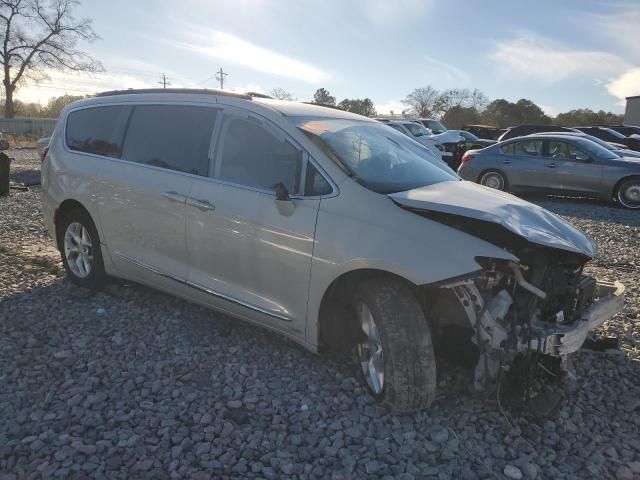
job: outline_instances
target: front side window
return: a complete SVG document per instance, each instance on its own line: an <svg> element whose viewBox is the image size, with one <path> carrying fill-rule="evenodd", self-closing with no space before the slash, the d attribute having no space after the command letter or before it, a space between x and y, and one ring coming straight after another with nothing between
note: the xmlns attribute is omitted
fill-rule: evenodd
<svg viewBox="0 0 640 480"><path fill-rule="evenodd" d="M543 142L542 140L530 140L528 141L521 141L515 142L515 155L530 156L542 156Z"/></svg>
<svg viewBox="0 0 640 480"><path fill-rule="evenodd" d="M423 126L427 127L434 134L438 134L443 133L447 131L447 129L443 124L436 120L425 120L421 122L425 125Z"/></svg>
<svg viewBox="0 0 640 480"><path fill-rule="evenodd" d="M460 179L455 173L426 149L412 140L383 125L372 122L331 118L314 118L294 117L294 121L299 128L335 162L348 174L365 187L380 193L390 193L408 190L445 181L455 181Z"/></svg>
<svg viewBox="0 0 640 480"><path fill-rule="evenodd" d="M300 193L300 182L302 162L301 153L289 140L274 127L259 120L252 118L229 117L222 131L221 145L218 157L217 178L236 184L272 191L278 183L283 183L291 195Z"/></svg>
<svg viewBox="0 0 640 480"><path fill-rule="evenodd" d="M66 144L72 150L117 158L121 157L124 132L131 108L127 106L105 106L103 107L94 107L73 111L68 115L66 127Z"/></svg>
<svg viewBox="0 0 640 480"><path fill-rule="evenodd" d="M549 141L549 156L553 158L560 159L567 159L574 160L585 154L573 144L560 141Z"/></svg>
<svg viewBox="0 0 640 480"><path fill-rule="evenodd" d="M177 105L141 105L134 108L126 135L122 158L129 161L202 176L208 175L209 155L210 144L217 112L215 108Z"/></svg>
<svg viewBox="0 0 640 480"><path fill-rule="evenodd" d="M510 143L503 145L500 147L503 153L509 155L514 155L515 153L515 143Z"/></svg>
<svg viewBox="0 0 640 480"><path fill-rule="evenodd" d="M429 136L430 134L429 130L428 130L421 124L410 122L405 124L406 128L411 132L413 136L418 137L426 135Z"/></svg>

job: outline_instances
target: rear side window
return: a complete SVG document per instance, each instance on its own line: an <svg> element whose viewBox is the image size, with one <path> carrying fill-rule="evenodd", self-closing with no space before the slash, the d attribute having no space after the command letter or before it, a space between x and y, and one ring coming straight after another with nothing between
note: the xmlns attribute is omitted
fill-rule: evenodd
<svg viewBox="0 0 640 480"><path fill-rule="evenodd" d="M66 132L66 144L72 150L107 156L116 158L120 158L122 151L122 144L124 132L131 108L127 106L103 106L83 109L71 112L67 117Z"/></svg>
<svg viewBox="0 0 640 480"><path fill-rule="evenodd" d="M528 141L521 141L515 142L515 155L532 156L542 156L543 142L542 140L530 140Z"/></svg>
<svg viewBox="0 0 640 480"><path fill-rule="evenodd" d="M241 185L267 190L274 190L276 184L283 183L291 194L300 194L301 158L301 153L298 149L273 127L254 119L232 117L227 120L226 127L223 131L218 179Z"/></svg>
<svg viewBox="0 0 640 480"><path fill-rule="evenodd" d="M208 176L210 142L217 113L215 108L174 105L142 105L134 108L126 135L122 157L125 160L203 176Z"/></svg>

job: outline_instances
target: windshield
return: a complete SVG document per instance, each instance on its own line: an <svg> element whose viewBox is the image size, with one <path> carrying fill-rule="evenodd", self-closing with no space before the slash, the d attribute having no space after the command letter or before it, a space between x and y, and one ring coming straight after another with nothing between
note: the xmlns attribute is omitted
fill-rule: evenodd
<svg viewBox="0 0 640 480"><path fill-rule="evenodd" d="M596 157L602 160L616 159L620 157L613 152L588 139L579 138L577 141L580 147L584 149L591 157Z"/></svg>
<svg viewBox="0 0 640 480"><path fill-rule="evenodd" d="M458 176L441 160L435 157L428 149L385 125L374 122L328 118L294 118L296 125L317 145L344 170L357 181L368 189L384 194L404 191L445 181L459 180Z"/></svg>
<svg viewBox="0 0 640 480"><path fill-rule="evenodd" d="M418 137L426 135L430 136L431 135L429 131L421 124L413 122L410 122L403 124L415 137Z"/></svg>
<svg viewBox="0 0 640 480"><path fill-rule="evenodd" d="M435 134L438 134L443 133L447 131L447 129L443 124L436 120L423 120L422 123Z"/></svg>

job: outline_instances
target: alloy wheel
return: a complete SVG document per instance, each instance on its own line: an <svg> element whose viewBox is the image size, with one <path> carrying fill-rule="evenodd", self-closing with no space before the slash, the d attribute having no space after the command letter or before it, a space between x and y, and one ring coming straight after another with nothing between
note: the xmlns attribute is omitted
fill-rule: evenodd
<svg viewBox="0 0 640 480"><path fill-rule="evenodd" d="M500 190L504 190L505 183L504 179L502 175L498 173L492 172L493 173L488 173L483 176L481 181L482 185L495 189Z"/></svg>
<svg viewBox="0 0 640 480"><path fill-rule="evenodd" d="M640 181L636 181L624 186L619 190L618 195L618 200L624 207L632 209L636 209L640 208Z"/></svg>
<svg viewBox="0 0 640 480"><path fill-rule="evenodd" d="M358 302L356 306L356 312L360 327L366 336L365 340L357 345L358 358L367 383L370 389L376 394L382 393L384 386L384 360L382 343L379 330L376 324L373 316L370 310L366 304L362 302Z"/></svg>
<svg viewBox="0 0 640 480"><path fill-rule="evenodd" d="M93 248L91 239L88 229L78 222L73 222L67 227L64 238L64 254L69 268L76 277L85 278L89 276L92 270L93 264Z"/></svg>

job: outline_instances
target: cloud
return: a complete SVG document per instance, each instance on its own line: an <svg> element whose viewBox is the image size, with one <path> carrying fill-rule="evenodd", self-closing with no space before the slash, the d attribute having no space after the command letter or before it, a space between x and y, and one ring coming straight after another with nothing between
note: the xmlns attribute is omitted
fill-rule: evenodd
<svg viewBox="0 0 640 480"><path fill-rule="evenodd" d="M591 19L594 26L594 31L603 34L614 41L628 53L634 56L636 61L640 61L640 42L638 38L638 27L640 24L640 4L628 4L614 10L612 13L592 15Z"/></svg>
<svg viewBox="0 0 640 480"><path fill-rule="evenodd" d="M640 95L640 67L636 67L628 70L618 77L611 80L606 86L607 91L612 95L616 97L620 100L620 104L624 105L626 97Z"/></svg>
<svg viewBox="0 0 640 480"><path fill-rule="evenodd" d="M551 84L569 78L580 75L605 76L617 75L631 66L617 55L602 51L574 50L545 38L525 32L510 40L498 43L494 51L490 55L491 60L496 63L499 70L502 74L510 78L518 77Z"/></svg>
<svg viewBox="0 0 640 480"><path fill-rule="evenodd" d="M110 90L134 88L152 88L160 86L153 81L141 80L133 75L112 73L96 74L64 72L54 70L44 72L48 78L36 83L27 83L18 89L16 97L22 101L29 102L46 103L50 98L65 95L88 95Z"/></svg>
<svg viewBox="0 0 640 480"><path fill-rule="evenodd" d="M240 65L269 74L301 80L310 83L318 83L329 79L329 74L309 64L253 44L230 34L218 31L210 31L206 34L199 34L193 42L178 43L182 47L200 54Z"/></svg>
<svg viewBox="0 0 640 480"><path fill-rule="evenodd" d="M433 83L440 83L452 86L459 86L467 84L469 80L469 76L464 71L453 65L440 61L428 56L423 57L427 64L429 71L429 76L439 79L438 81Z"/></svg>

